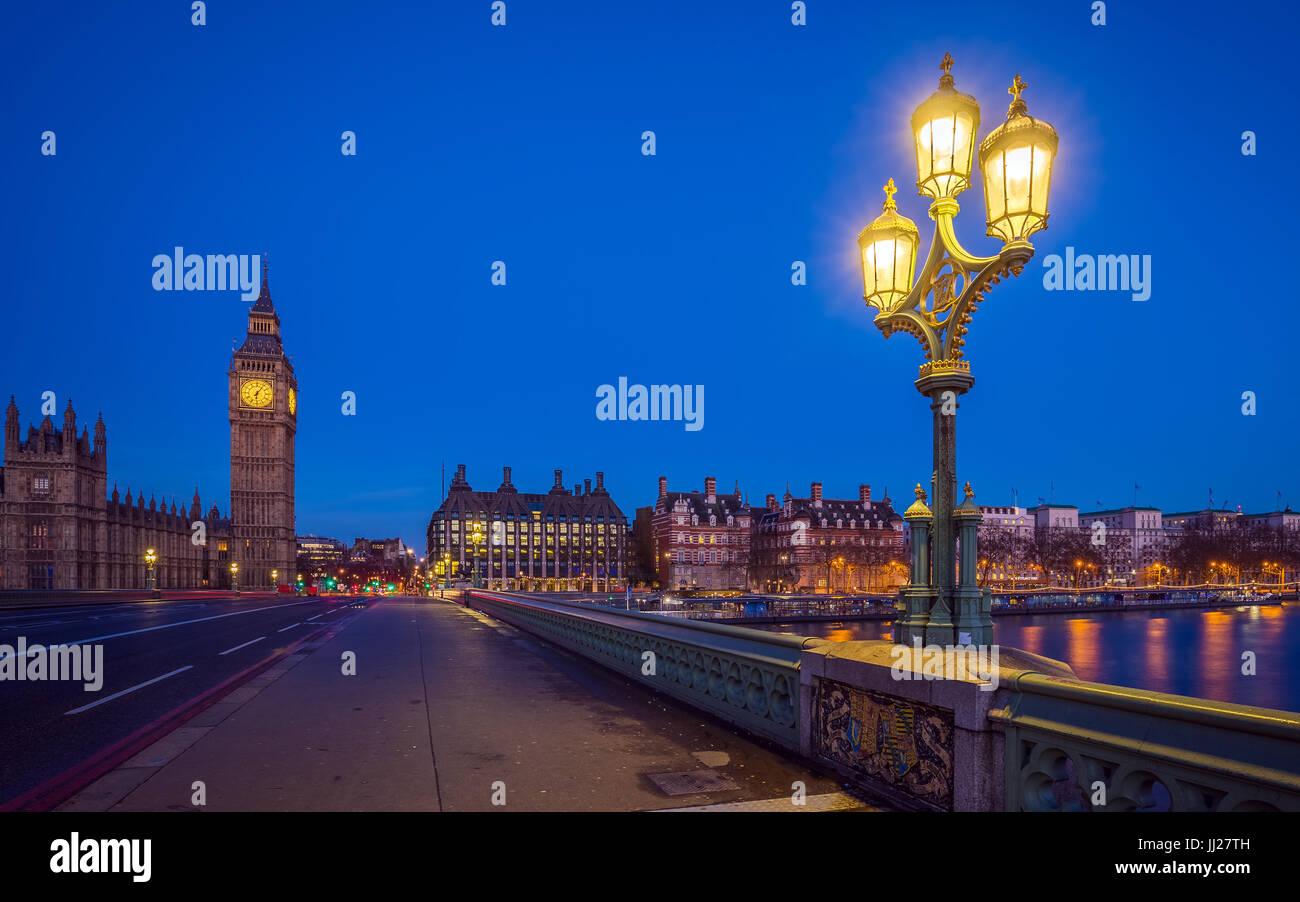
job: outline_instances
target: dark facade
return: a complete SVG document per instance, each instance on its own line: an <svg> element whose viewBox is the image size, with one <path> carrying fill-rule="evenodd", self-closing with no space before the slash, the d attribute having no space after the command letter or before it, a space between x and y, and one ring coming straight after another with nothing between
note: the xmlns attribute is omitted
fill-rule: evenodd
<svg viewBox="0 0 1300 902"><path fill-rule="evenodd" d="M85 427L78 438L73 406L69 399L59 431L47 415L38 429L30 426L25 440L20 438L19 411L11 396L5 423L4 467L0 469L0 587L7 589L77 590L145 588L147 583L146 549L154 549L158 557L155 567L158 589L229 587L230 519L221 517L215 505L204 515L197 488L188 510L173 497L171 505L133 496L129 488L123 501L116 486L107 497L107 431L101 414L92 439Z"/></svg>
<svg viewBox="0 0 1300 902"><path fill-rule="evenodd" d="M336 576L340 575L345 562L347 549L343 542L336 539L312 535L301 535L296 537L299 566L300 573L314 577L320 577L330 575Z"/></svg>
<svg viewBox="0 0 1300 902"><path fill-rule="evenodd" d="M628 578L631 585L644 587L657 586L659 582L656 561L653 521L655 509L651 506L637 508L631 529L631 538L628 557Z"/></svg>
<svg viewBox="0 0 1300 902"><path fill-rule="evenodd" d="M589 478L571 491L563 485L561 470L555 470L555 483L546 494L521 493L511 483L511 468L503 468L503 482L494 492L473 491L462 464L458 466L444 501L431 518L427 536L428 563L432 567L444 559L451 563L451 577L469 579L476 562L484 587L530 591L614 591L627 585L628 521L604 487L602 472L597 473L594 488ZM482 540L476 545L471 539L477 525Z"/></svg>

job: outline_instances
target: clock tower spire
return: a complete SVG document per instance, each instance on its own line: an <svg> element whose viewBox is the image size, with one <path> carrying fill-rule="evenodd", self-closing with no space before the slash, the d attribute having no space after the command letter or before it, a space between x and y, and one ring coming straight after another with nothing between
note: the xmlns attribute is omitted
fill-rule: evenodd
<svg viewBox="0 0 1300 902"><path fill-rule="evenodd" d="M264 259L260 295L249 310L247 332L242 344L233 352L230 365L228 405L231 428L231 512L233 539L229 560L238 563L241 587L269 589L277 583L292 585L296 574L294 447L296 431L297 385L293 367L282 346L279 317L271 300L267 265Z"/></svg>

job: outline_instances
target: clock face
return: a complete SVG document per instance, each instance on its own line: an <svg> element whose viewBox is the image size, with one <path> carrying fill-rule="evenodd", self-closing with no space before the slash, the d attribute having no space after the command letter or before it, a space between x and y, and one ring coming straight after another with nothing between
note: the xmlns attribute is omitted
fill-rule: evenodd
<svg viewBox="0 0 1300 902"><path fill-rule="evenodd" d="M273 390L270 384L264 381L256 379L251 379L242 383L240 393L241 400L245 406L257 408L265 408L271 405L273 398Z"/></svg>
<svg viewBox="0 0 1300 902"><path fill-rule="evenodd" d="M292 386L288 390L288 408L291 415L296 415L296 391Z"/></svg>

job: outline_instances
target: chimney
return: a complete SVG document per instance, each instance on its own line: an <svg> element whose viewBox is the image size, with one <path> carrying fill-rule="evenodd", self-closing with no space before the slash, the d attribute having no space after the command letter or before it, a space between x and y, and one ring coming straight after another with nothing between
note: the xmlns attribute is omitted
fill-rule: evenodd
<svg viewBox="0 0 1300 902"><path fill-rule="evenodd" d="M511 480L511 467L507 466L503 466L503 482L508 485L510 484Z"/></svg>
<svg viewBox="0 0 1300 902"><path fill-rule="evenodd" d="M777 510L776 495L774 494L767 494L765 498L765 505L768 510Z"/></svg>
<svg viewBox="0 0 1300 902"><path fill-rule="evenodd" d="M667 494L667 483L668 481L666 476L661 476L659 479L659 496L661 497Z"/></svg>
<svg viewBox="0 0 1300 902"><path fill-rule="evenodd" d="M555 487L562 487L562 469L554 469L554 483Z"/></svg>
<svg viewBox="0 0 1300 902"><path fill-rule="evenodd" d="M870 485L863 484L859 488L859 499L862 504L869 504L871 501L871 490Z"/></svg>
<svg viewBox="0 0 1300 902"><path fill-rule="evenodd" d="M818 482L813 482L811 485L811 500L814 506L820 507L822 500L822 483Z"/></svg>
<svg viewBox="0 0 1300 902"><path fill-rule="evenodd" d="M596 491L604 491L603 478L603 472L599 471L596 474Z"/></svg>
<svg viewBox="0 0 1300 902"><path fill-rule="evenodd" d="M716 479L711 476L705 478L705 485L706 503L711 504L715 503L716 499Z"/></svg>
<svg viewBox="0 0 1300 902"><path fill-rule="evenodd" d="M591 480L588 478L584 480L584 488L583 495L591 495Z"/></svg>

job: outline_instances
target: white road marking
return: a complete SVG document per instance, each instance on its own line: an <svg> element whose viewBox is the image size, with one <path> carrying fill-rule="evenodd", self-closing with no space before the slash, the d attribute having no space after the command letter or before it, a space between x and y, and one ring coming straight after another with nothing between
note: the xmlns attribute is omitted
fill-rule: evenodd
<svg viewBox="0 0 1300 902"><path fill-rule="evenodd" d="M276 631L281 633L300 625L301 625L301 621L296 623L292 624L281 629Z"/></svg>
<svg viewBox="0 0 1300 902"><path fill-rule="evenodd" d="M219 656L228 654L264 640L267 636L263 636L258 638L226 650L220 653Z"/></svg>
<svg viewBox="0 0 1300 902"><path fill-rule="evenodd" d="M65 716L80 713L117 698L163 680L192 668L192 665L187 665L171 672L118 692L89 704L65 712Z"/></svg>
<svg viewBox="0 0 1300 902"><path fill-rule="evenodd" d="M237 611L179 622L163 624L151 627L83 639L74 641L55 643L64 646L73 646L170 628L221 619L232 616L244 615L291 606L317 603L313 600L307 601L270 606L241 611ZM34 653L30 650L25 654L29 655ZM3 660L7 656L0 656L0 660Z"/></svg>
<svg viewBox="0 0 1300 902"><path fill-rule="evenodd" d="M73 608L52 606L37 612L26 614L0 614L0 625L36 618L55 616L66 616L76 615L73 620L80 620L132 616L142 613L152 614L164 611L172 612L189 610L206 607L207 602L189 603L174 602L166 604L165 608L157 606L161 603L150 603L147 610L136 609L132 610L123 610L121 605L145 604L144 602L120 602L118 611L103 609L112 605L95 605ZM97 611L92 615L87 609Z"/></svg>
<svg viewBox="0 0 1300 902"><path fill-rule="evenodd" d="M19 624L24 630L33 628L49 626L65 622L61 620L55 620L53 621L46 621L31 623Z"/></svg>

